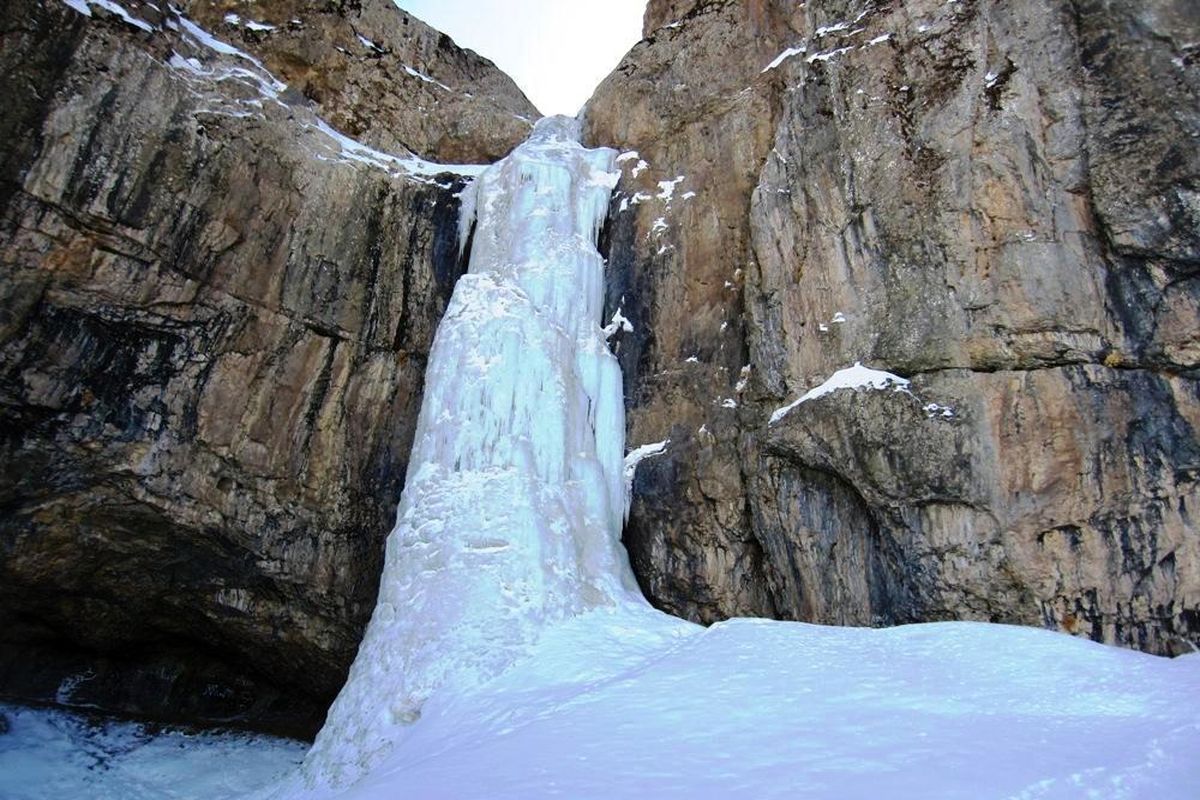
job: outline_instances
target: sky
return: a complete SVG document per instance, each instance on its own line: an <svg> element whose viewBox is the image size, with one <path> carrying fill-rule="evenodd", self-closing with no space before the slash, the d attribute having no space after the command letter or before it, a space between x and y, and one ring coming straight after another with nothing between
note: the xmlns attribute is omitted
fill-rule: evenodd
<svg viewBox="0 0 1200 800"><path fill-rule="evenodd" d="M398 5L437 29L450 35L459 46L468 48L489 59L511 77L543 114L576 114L600 82L615 68L624 54L640 39L642 16L646 0L491 0L397 0Z"/></svg>

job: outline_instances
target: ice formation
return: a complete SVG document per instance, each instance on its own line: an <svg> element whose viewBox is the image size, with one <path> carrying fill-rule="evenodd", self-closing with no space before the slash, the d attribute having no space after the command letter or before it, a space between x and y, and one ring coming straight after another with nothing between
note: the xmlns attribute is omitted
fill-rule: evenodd
<svg viewBox="0 0 1200 800"><path fill-rule="evenodd" d="M442 687L474 685L501 672L532 645L545 625L600 606L642 602L619 540L625 504L623 396L620 371L601 330L604 261L594 246L617 178L614 150L583 148L578 142L579 122L564 116L542 119L524 144L478 177L463 197L463 243L474 228L468 273L459 280L435 337L407 480L387 549L378 602L349 678L307 760L305 770L311 783L338 785L355 780L399 743L431 694Z"/></svg>
<svg viewBox="0 0 1200 800"><path fill-rule="evenodd" d="M0 703L0 797L4 800L225 800L257 790L296 768L303 758L306 743L256 734L212 731L196 732L101 718L89 714L50 709L26 708Z"/></svg>

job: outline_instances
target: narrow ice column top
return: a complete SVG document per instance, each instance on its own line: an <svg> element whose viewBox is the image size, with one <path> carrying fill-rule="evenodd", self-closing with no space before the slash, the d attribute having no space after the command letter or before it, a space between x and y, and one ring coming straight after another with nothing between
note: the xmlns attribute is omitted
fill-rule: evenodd
<svg viewBox="0 0 1200 800"><path fill-rule="evenodd" d="M473 273L492 272L515 272L536 303L542 293L529 283L540 278L566 284L576 283L577 279L555 274L559 270L595 269L602 262L594 246L606 215L609 198L620 174L614 168L616 152L609 148L586 149L579 143L580 123L574 117L552 116L538 121L528 140L502 161L486 169L464 193L460 233L465 241L473 228L474 234L469 270Z"/></svg>

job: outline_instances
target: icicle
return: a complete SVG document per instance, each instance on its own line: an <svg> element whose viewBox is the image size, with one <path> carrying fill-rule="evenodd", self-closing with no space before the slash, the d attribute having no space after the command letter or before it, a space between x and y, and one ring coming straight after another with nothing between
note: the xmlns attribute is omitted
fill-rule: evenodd
<svg viewBox="0 0 1200 800"><path fill-rule="evenodd" d="M477 181L471 178L460 192L460 208L457 233L459 258L461 259L465 253L469 241L472 228L476 221L476 211Z"/></svg>

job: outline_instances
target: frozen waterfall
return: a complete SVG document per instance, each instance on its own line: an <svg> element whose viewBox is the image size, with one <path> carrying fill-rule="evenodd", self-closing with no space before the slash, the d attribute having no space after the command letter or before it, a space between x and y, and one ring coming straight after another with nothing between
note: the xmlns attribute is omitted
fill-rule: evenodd
<svg viewBox="0 0 1200 800"><path fill-rule="evenodd" d="M338 785L355 780L399 743L427 700L438 688L475 684L499 673L527 650L546 623L604 605L643 603L619 540L626 500L623 477L624 419L621 373L601 331L604 262L595 245L617 177L614 150L582 148L576 119L553 117L540 120L527 142L481 174L464 194L460 234L464 243L474 226L469 271L457 284L433 344L413 452L394 530L390 533L377 605L351 672L304 766L310 782Z"/></svg>
<svg viewBox="0 0 1200 800"><path fill-rule="evenodd" d="M462 239L474 230L469 273L459 281L435 339L408 479L388 546L378 603L350 675L302 769L266 791L270 800L394 800L399 797L510 800L538 798L845 798L914 800L933 797L1048 798L1094 796L1157 800L1196 797L1200 709L1187 700L1200 696L1200 654L1171 661L1032 629L977 623L936 623L875 630L734 619L705 628L654 610L639 595L618 539L624 508L622 377L599 328L603 262L593 245L616 177L613 150L581 148L574 120L555 118L540 121L529 141L478 177L463 201Z"/></svg>

